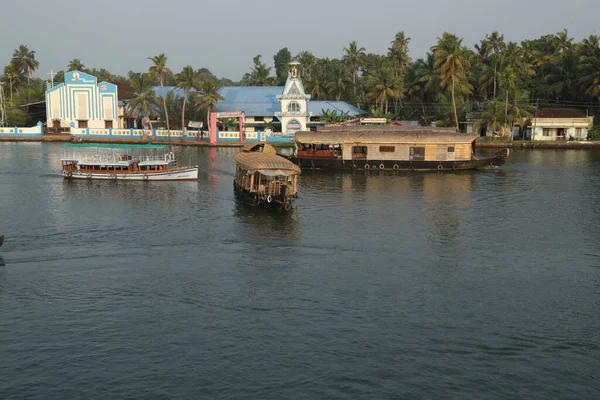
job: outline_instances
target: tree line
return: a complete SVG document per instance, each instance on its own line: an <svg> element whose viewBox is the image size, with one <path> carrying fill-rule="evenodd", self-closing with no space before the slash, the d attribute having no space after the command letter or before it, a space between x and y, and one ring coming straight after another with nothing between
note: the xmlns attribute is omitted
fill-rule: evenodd
<svg viewBox="0 0 600 400"><path fill-rule="evenodd" d="M578 43L565 30L518 43L505 41L503 35L496 31L490 33L472 48L465 46L462 39L445 31L423 58L413 60L409 55L410 38L402 30L391 40L386 54L369 53L354 40L344 47L340 58L318 58L306 50L293 56L287 48L280 49L273 57L273 68L267 66L260 54L253 58L252 68L238 82L217 78L207 69L188 66L176 74L167 67L167 59L164 54L149 58L152 64L147 73L130 72L127 77L114 76L105 70L86 70L103 81L130 81L134 92L130 104L138 113L155 111L157 100L149 88L153 86L179 86L187 94L180 98L170 93L162 97L159 117L170 127L181 127L188 118L205 119L205 113L219 101L218 89L224 85L243 85L266 86L283 85L287 77L288 63L293 60L299 62L305 89L315 99L344 100L368 112L371 116L402 120L417 120L423 125L460 127L475 111L480 125L500 134L506 133L516 121L522 124L542 107L554 106L584 109L591 114L600 115L600 39L594 34ZM2 78L10 105L16 105L40 95L35 89L37 82L30 74L39 66L32 51L21 45L16 51ZM66 69L85 70L80 61L75 58Z"/></svg>

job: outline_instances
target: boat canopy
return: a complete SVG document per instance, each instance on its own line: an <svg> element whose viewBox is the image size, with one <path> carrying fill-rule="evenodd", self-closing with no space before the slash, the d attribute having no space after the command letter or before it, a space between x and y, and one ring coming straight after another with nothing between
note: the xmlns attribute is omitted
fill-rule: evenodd
<svg viewBox="0 0 600 400"><path fill-rule="evenodd" d="M122 149L164 149L167 145L147 144L113 144L75 143L67 143L69 144L64 144L60 147L79 148L99 148Z"/></svg>
<svg viewBox="0 0 600 400"><path fill-rule="evenodd" d="M349 143L372 144L461 144L471 144L477 137L477 135L461 133L412 128L412 130L405 129L391 130L379 132L367 131L363 131L356 129L352 129L327 132L321 132L299 131L295 133L295 142L305 144L340 144Z"/></svg>
<svg viewBox="0 0 600 400"><path fill-rule="evenodd" d="M267 176L284 176L297 175L301 173L300 167L288 160L275 154L264 153L257 151L242 151L235 156L236 163L242 168L246 170L251 174L257 172Z"/></svg>
<svg viewBox="0 0 600 400"><path fill-rule="evenodd" d="M245 152L261 152L265 154L271 154L276 155L277 153L274 147L268 144L264 143L256 143L248 142L243 146L242 151Z"/></svg>

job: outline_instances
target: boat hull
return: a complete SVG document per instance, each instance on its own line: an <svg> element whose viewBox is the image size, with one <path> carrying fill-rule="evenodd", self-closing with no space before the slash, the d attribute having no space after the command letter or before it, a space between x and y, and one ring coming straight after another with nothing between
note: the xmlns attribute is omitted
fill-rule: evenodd
<svg viewBox="0 0 600 400"><path fill-rule="evenodd" d="M470 160L450 161L433 161L379 160L363 160L359 159L349 160L343 160L340 158L328 158L322 157L316 158L306 158L286 157L291 161L298 165L303 169L325 169L348 170L404 171L448 171L496 168L504 165L509 154L509 149L503 149L491 157L481 158L474 158Z"/></svg>
<svg viewBox="0 0 600 400"><path fill-rule="evenodd" d="M185 180L190 181L198 179L198 167L192 167L188 168L183 168L175 170L171 170L162 172L140 173L120 173L116 174L96 173L86 173L78 171L74 172L62 171L62 176L66 179L97 180L137 181L180 181Z"/></svg>
<svg viewBox="0 0 600 400"><path fill-rule="evenodd" d="M275 196L271 198L271 201L269 201L265 198L263 198L256 193L249 192L243 188L234 180L234 192L237 197L246 203L253 206L259 206L270 207L275 208L281 211L290 211L293 207L292 202L290 197L280 196Z"/></svg>

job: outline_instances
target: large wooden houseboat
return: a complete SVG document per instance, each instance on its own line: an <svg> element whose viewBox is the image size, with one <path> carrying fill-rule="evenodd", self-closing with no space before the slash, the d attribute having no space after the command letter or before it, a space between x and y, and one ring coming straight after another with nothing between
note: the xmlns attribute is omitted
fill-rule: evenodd
<svg viewBox="0 0 600 400"><path fill-rule="evenodd" d="M234 192L244 201L252 205L265 205L288 211L292 208L292 200L297 198L297 179L302 170L297 165L278 155L273 147L267 144L259 143L249 143L234 157L237 166L234 184Z"/></svg>
<svg viewBox="0 0 600 400"><path fill-rule="evenodd" d="M293 156L289 157L291 161L303 168L326 169L370 170L462 170L494 167L498 167L504 164L510 151L506 149L497 152L491 157L476 157L475 152L475 144L476 136L441 128L397 127L378 126L380 127L345 126L322 129L316 132L297 132L295 136L296 148Z"/></svg>
<svg viewBox="0 0 600 400"><path fill-rule="evenodd" d="M96 144L69 143L62 146L63 150L61 159L62 167L62 176L66 179L115 180L144 180L148 181L193 180L198 180L198 166L177 166L174 153L169 150L167 145Z"/></svg>

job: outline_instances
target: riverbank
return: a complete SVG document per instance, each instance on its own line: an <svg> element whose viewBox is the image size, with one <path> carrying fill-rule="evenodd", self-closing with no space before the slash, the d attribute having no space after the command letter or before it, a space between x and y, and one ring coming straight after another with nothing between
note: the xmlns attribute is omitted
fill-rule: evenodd
<svg viewBox="0 0 600 400"><path fill-rule="evenodd" d="M481 148L520 148L543 149L600 149L600 141L530 141L501 139L494 139L482 137L476 140L476 147Z"/></svg>
<svg viewBox="0 0 600 400"><path fill-rule="evenodd" d="M600 149L600 141L530 141L499 139L494 139L484 137L476 139L476 147L481 148L520 148L543 149ZM84 143L126 144L161 144L178 146L207 147L240 147L244 145L244 142L235 141L219 142L215 144L211 144L205 141L181 141L157 139L149 140L125 138L85 138ZM22 137L0 136L0 142L70 142L72 136L66 135L45 135L34 137ZM268 142L275 147L293 147L295 142Z"/></svg>
<svg viewBox="0 0 600 400"><path fill-rule="evenodd" d="M125 138L84 138L83 143L121 144L161 144L177 146L208 147L242 147L245 142L234 141L220 142L216 144L211 144L206 141L184 141L155 139L149 140ZM71 136L65 135L45 135L34 137L22 137L0 136L0 142L62 142L67 143L71 141ZM269 142L269 144L275 147L294 147L294 142Z"/></svg>

